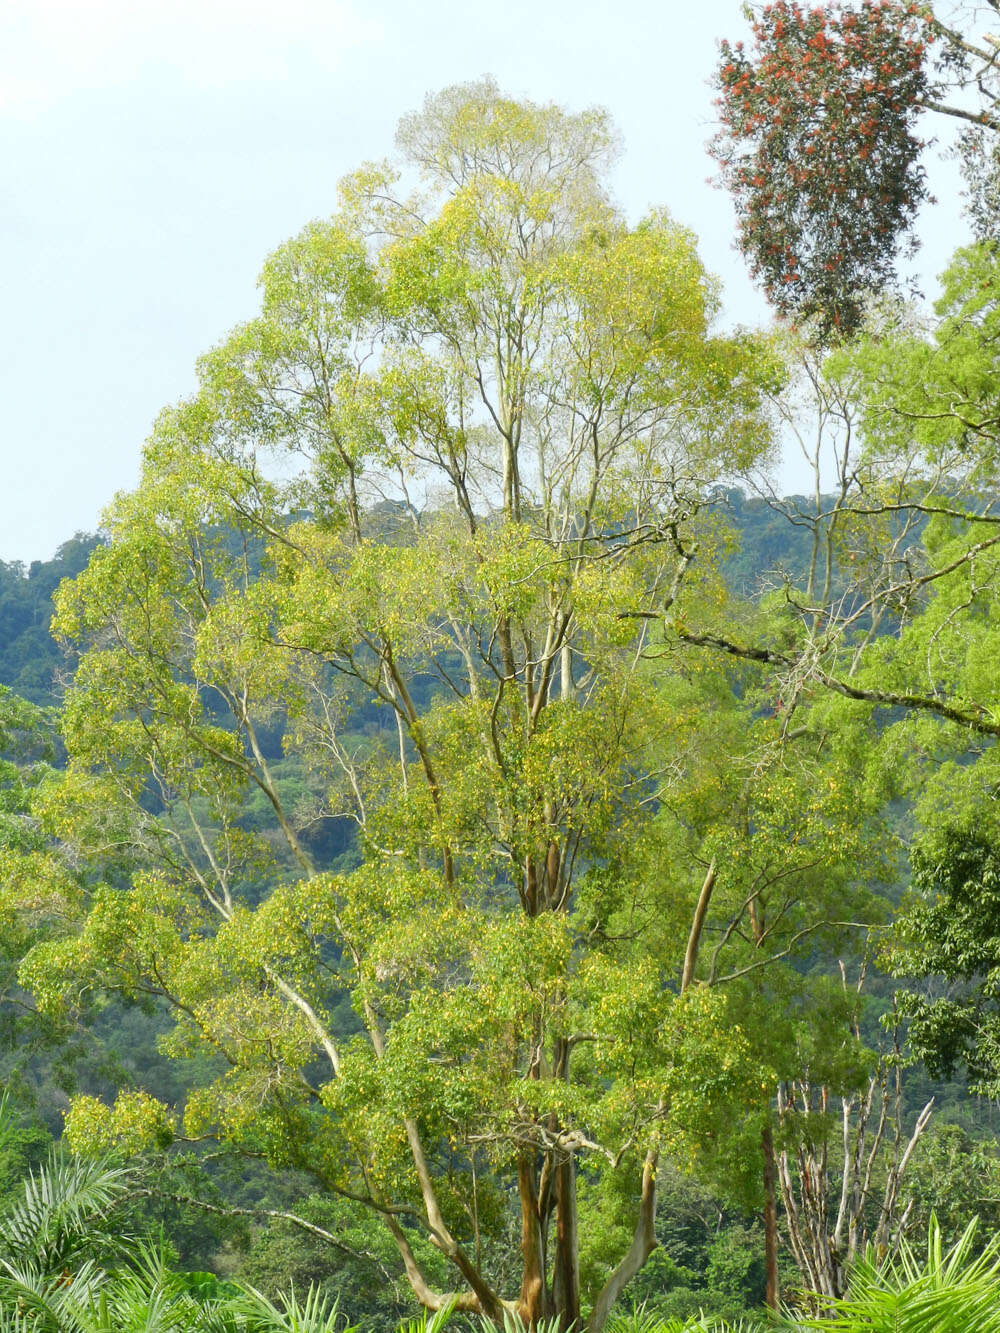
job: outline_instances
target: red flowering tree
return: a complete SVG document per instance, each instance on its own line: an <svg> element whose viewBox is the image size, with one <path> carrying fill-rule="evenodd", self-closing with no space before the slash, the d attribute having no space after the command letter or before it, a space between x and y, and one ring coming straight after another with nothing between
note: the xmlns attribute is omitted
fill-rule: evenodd
<svg viewBox="0 0 1000 1333"><path fill-rule="evenodd" d="M822 338L848 333L858 326L865 292L882 287L892 276L897 249L927 192L913 123L928 94L927 47L934 34L934 20L923 6L898 0L864 0L852 8L838 3L807 9L788 0L776 0L754 14L751 44L721 42L717 80L722 127L711 145L724 181L736 200L740 247L772 303L783 316L816 319Z"/></svg>

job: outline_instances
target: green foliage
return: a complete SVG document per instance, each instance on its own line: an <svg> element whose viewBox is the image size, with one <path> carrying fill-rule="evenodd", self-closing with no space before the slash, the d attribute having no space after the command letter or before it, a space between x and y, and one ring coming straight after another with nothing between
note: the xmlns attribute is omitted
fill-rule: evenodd
<svg viewBox="0 0 1000 1333"><path fill-rule="evenodd" d="M942 277L941 293L934 305L937 317L930 329L903 315L885 320L887 325L836 359L833 365L860 373L860 404L868 449L886 463L899 463L916 444L929 464L942 464L953 473L942 489L956 499L956 486L975 504L978 486L988 488L995 476L994 385L989 373L990 352L997 332L998 313L995 289L998 255L994 244L982 243L957 249ZM947 539L966 535L956 520L963 509L960 502L951 522L943 512L935 524L931 550L940 551Z"/></svg>
<svg viewBox="0 0 1000 1333"><path fill-rule="evenodd" d="M55 722L50 710L37 707L0 684L0 1057L7 1087L13 1087L36 1054L63 1034L53 1022L41 1021L18 979L18 968L26 953L33 947L64 932L75 919L81 904L81 882L44 832L33 812L39 790L52 775L56 748Z"/></svg>
<svg viewBox="0 0 1000 1333"><path fill-rule="evenodd" d="M883 1265L870 1255L854 1271L850 1296L837 1306L831 1318L806 1325L810 1327L850 1330L869 1328L894 1333L919 1333L924 1329L942 1333L962 1333L972 1328L988 1333L1000 1327L1000 1258L993 1243L977 1256L975 1249L976 1224L973 1220L952 1247L947 1248L938 1224L932 1219L925 1257L904 1246L898 1260Z"/></svg>
<svg viewBox="0 0 1000 1333"><path fill-rule="evenodd" d="M913 850L912 896L900 923L900 939L889 960L899 975L940 976L953 985L942 995L931 996L914 990L902 992L899 1010L910 1019L910 1042L915 1052L926 1061L932 1074L950 1076L957 1067L966 1068L972 1086L983 1095L995 1095L1000 1079L996 1055L998 1039L995 980L1000 961L1000 863L994 842L977 830L944 826Z"/></svg>
<svg viewBox="0 0 1000 1333"><path fill-rule="evenodd" d="M3 1119L3 1132L0 1136L0 1199L7 1199L26 1175L38 1168L48 1155L52 1145L52 1137L44 1126L32 1118L10 1114L11 1095L8 1089L4 1095L5 1100L0 1100L0 1115Z"/></svg>
<svg viewBox="0 0 1000 1333"><path fill-rule="evenodd" d="M972 1133L961 1124L948 1123L938 1118L923 1136L906 1180L906 1190L914 1200L913 1231L920 1234L929 1228L932 1216L936 1218L944 1236L959 1236L978 1216L981 1236L996 1234L1000 1220L1000 1153L995 1137Z"/></svg>
<svg viewBox="0 0 1000 1333"><path fill-rule="evenodd" d="M764 1299L763 1236L758 1220L723 1202L718 1194L686 1170L665 1160L660 1169L655 1229L658 1245L628 1289L626 1300L648 1319L686 1318L699 1310L733 1318L761 1305ZM595 1288L613 1266L623 1243L629 1239L633 1182L608 1173L598 1174L580 1190L581 1262L586 1287ZM615 1323L624 1315L614 1314Z"/></svg>
<svg viewBox="0 0 1000 1333"><path fill-rule="evenodd" d="M32 1267L53 1277L98 1253L114 1254L124 1240L107 1218L114 1205L121 1201L128 1184L127 1172L103 1159L80 1159L54 1153L44 1168L27 1176L20 1199L10 1205L0 1220L0 1241L6 1256L1 1262L9 1275L19 1266Z"/></svg>
<svg viewBox="0 0 1000 1333"><path fill-rule="evenodd" d="M242 1291L225 1306L225 1316L236 1321L236 1326L276 1333L354 1333L354 1328L345 1325L336 1300L331 1301L312 1288L302 1301L292 1292L287 1292L275 1302L251 1288Z"/></svg>
<svg viewBox="0 0 1000 1333"><path fill-rule="evenodd" d="M847 570L895 530L862 514L828 516L781 548L762 505L729 499L757 562L737 555L716 514L719 476L760 463L772 443L768 404L784 382L777 341L713 331L719 298L689 235L658 210L633 228L613 208L602 179L614 138L605 117L511 101L487 80L441 94L400 128L400 147L423 181L411 195L394 167L365 167L342 185L342 209L281 246L262 269L260 313L200 360L198 394L161 415L146 449L141 486L108 511L109 542L58 596L56 633L82 655L63 718L68 765L10 799L42 856L58 838L87 874L80 928L17 941L21 980L49 1019L119 1025L120 1079L92 1067L67 1119L67 1142L82 1155L113 1150L180 1164L158 1182L188 1256L219 1238L191 1222L190 1195L223 1187L184 1156L184 1139L211 1139L274 1170L270 1187L311 1193L297 1211L336 1243L277 1218L254 1232L239 1272L262 1291L238 1317L325 1328L336 1284L345 1317L397 1317L403 1274L430 1303L456 1285L462 1307L534 1322L603 1310L655 1181L678 1160L712 1182L728 1214L711 1229L658 1218L660 1246L630 1290L663 1317L736 1313L761 1299L761 1226L731 1207L762 1208L762 1135L777 1086L797 1079L847 1097L872 1071L856 999L824 975L827 959L861 950L863 927L884 922L900 849L884 815L898 755L963 753L955 734L892 726L877 745L871 715L814 691L813 676L846 661L857 689L900 683L932 644L942 657L936 680L984 718L992 707L991 557L951 567L986 531L939 515L918 533L940 579L884 630ZM854 26L775 5L764 25L809 71L812 110L871 57L850 44L881 40L887 60L912 51L912 13L893 36L893 7L871 5ZM991 307L968 305L976 259L953 293L954 337L864 348L840 367L867 398L872 441L887 415ZM915 198L904 91L881 165L899 177L870 261L883 277L891 231ZM860 291L856 271L816 244L794 300L823 284L822 307ZM731 621L775 648L724 667L689 651ZM176 1313L199 1294L152 1265L132 1291ZM828 542L827 592L843 598L850 630L842 643L817 609L817 535ZM759 563L785 562L796 587L753 604L731 595L725 572L755 593ZM827 1152L830 1117L786 1115L779 1147ZM985 393L989 353L972 338L959 369ZM23 919L40 879L8 875L11 909ZM935 780L971 808L970 775L958 764ZM954 458L954 428L936 425L919 448ZM876 90L853 86L848 108L867 122ZM767 674L776 662L790 667L788 689Z"/></svg>
<svg viewBox="0 0 1000 1333"><path fill-rule="evenodd" d="M361 1214L347 1202L333 1197L314 1194L294 1202L295 1214L337 1238L337 1246L287 1220L273 1219L253 1232L248 1245L244 1242L231 1275L240 1285L253 1287L273 1301L289 1290L301 1293L314 1290L329 1303L336 1303L342 1322L383 1327L395 1326L413 1310L413 1294L405 1280L397 1274L396 1250L391 1238L375 1219ZM441 1284L447 1281L447 1262L414 1231L411 1237L422 1268Z"/></svg>

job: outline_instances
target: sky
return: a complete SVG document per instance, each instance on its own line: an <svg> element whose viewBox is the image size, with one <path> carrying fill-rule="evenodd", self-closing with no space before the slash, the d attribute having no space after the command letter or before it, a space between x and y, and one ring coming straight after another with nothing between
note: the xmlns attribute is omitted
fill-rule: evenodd
<svg viewBox="0 0 1000 1333"><path fill-rule="evenodd" d="M707 0L683 5L664 0L422 0L125 0L2 0L0 21L0 400L1 560L45 559L78 530L93 531L114 492L136 485L143 442L160 408L193 391L195 358L256 311L256 275L267 254L311 219L333 212L338 179L363 161L390 155L396 122L432 92L491 72L507 93L576 108L607 106L621 131L625 149L613 180L617 200L632 220L661 205L698 234L703 260L724 282L726 323L760 324L768 315L733 248L734 220L728 198L708 183L714 169L704 147L713 130L711 75L718 37L743 35L740 0ZM958 238L956 209L937 209L921 262L929 286ZM947 171L938 194L955 194Z"/></svg>

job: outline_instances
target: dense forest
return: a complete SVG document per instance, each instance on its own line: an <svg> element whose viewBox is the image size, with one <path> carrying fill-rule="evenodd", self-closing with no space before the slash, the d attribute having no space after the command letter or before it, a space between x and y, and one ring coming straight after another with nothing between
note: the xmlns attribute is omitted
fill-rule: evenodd
<svg viewBox="0 0 1000 1333"><path fill-rule="evenodd" d="M740 247L776 310L772 328L727 330L693 236L662 210L630 224L607 185L617 135L607 114L509 99L490 78L437 93L399 126L396 157L342 180L337 207L267 257L258 313L198 359L198 391L160 414L143 449L141 482L46 562L0 564L0 1331L237 1330L422 1327L635 1331L783 1326L1000 1329L1000 920L997 302L1000 227L992 39L951 28L924 5L874 0L807 10L783 0L752 11L752 42L720 45L716 161L738 207ZM915 125L933 111L962 120L970 234L945 275L933 316L899 294L895 264L926 197ZM801 453L811 484L787 497L773 478L786 451Z"/></svg>

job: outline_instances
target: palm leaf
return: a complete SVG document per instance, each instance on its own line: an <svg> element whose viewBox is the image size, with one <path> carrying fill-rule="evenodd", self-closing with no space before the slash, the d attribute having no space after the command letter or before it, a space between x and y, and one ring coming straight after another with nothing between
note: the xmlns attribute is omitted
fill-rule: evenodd
<svg viewBox="0 0 1000 1333"><path fill-rule="evenodd" d="M47 1272L60 1274L83 1258L99 1249L106 1256L123 1253L129 1242L107 1224L109 1215L126 1193L132 1173L99 1159L69 1157L56 1150L44 1166L24 1180L20 1195L0 1219L0 1257L30 1263Z"/></svg>
<svg viewBox="0 0 1000 1333"><path fill-rule="evenodd" d="M861 1328L876 1333L1000 1333L1000 1240L995 1239L978 1255L974 1254L977 1225L974 1221L951 1247L946 1249L937 1220L932 1217L925 1259L904 1245L895 1261L879 1264L871 1252L854 1268L849 1296L837 1303L829 1318L803 1321L802 1327L854 1333Z"/></svg>
<svg viewBox="0 0 1000 1333"><path fill-rule="evenodd" d="M329 1300L318 1288L310 1287L304 1302L300 1302L293 1292L280 1295L274 1303L256 1288L244 1288L240 1295L229 1299L215 1314L216 1319L226 1314L237 1320L243 1319L247 1333L357 1333L353 1328L342 1328L336 1300Z"/></svg>

